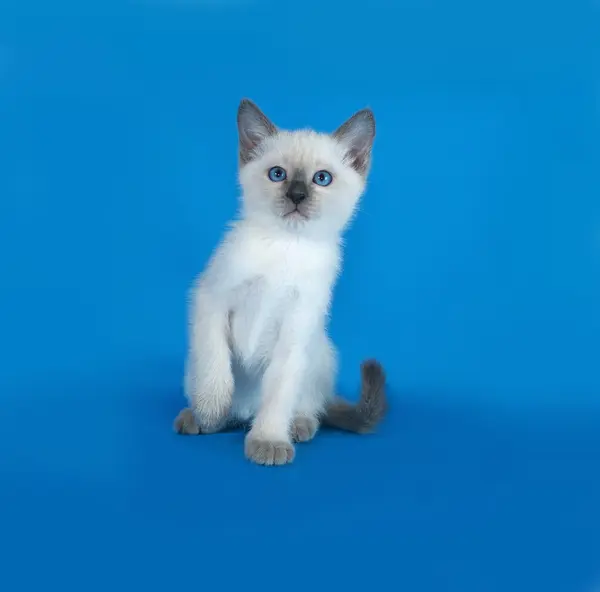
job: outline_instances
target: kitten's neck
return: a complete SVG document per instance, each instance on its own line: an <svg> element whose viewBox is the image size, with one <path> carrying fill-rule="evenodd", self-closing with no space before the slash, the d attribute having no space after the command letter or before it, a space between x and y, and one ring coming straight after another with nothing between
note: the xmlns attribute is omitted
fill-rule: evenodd
<svg viewBox="0 0 600 592"><path fill-rule="evenodd" d="M264 218L257 216L247 217L242 213L232 224L236 228L246 233L264 237L266 239L272 239L296 241L307 241L313 243L317 243L325 247L339 249L342 244L342 237L337 233L328 232L314 224L299 225L298 227L287 226L269 216Z"/></svg>

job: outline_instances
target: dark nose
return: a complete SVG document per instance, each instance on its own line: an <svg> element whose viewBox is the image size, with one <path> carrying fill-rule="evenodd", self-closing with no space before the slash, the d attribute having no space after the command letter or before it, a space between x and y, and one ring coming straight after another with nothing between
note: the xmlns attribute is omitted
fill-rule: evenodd
<svg viewBox="0 0 600 592"><path fill-rule="evenodd" d="M297 205L307 198L308 191L306 185L304 181L297 180L293 180L290 184L287 191L287 197L296 205Z"/></svg>

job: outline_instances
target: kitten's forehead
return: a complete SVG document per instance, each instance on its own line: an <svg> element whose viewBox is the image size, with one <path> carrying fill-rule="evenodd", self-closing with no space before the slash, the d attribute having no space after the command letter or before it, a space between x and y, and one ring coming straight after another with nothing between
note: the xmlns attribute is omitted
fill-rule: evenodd
<svg viewBox="0 0 600 592"><path fill-rule="evenodd" d="M275 136L269 139L266 147L265 154L268 158L279 158L283 164L297 168L304 168L310 170L315 167L332 166L342 161L343 154L337 142L330 136L309 130L300 131L282 131Z"/></svg>

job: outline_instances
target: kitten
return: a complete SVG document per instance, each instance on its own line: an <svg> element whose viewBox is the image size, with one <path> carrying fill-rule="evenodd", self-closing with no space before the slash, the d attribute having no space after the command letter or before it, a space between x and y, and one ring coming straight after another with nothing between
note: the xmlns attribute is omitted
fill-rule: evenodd
<svg viewBox="0 0 600 592"><path fill-rule="evenodd" d="M263 465L278 465L292 462L295 452L293 443L312 440L320 423L359 433L371 432L383 417L387 408L384 370L375 360L362 364L362 395L356 406L334 396L336 353L326 331L332 289L341 265L341 235L353 215L366 184L375 132L374 116L369 109L360 110L331 135L307 130L290 132L278 129L250 100L242 100L238 113L240 183L243 191L240 220L234 223L194 286L191 311L189 352L186 366L185 389L190 408L183 410L175 420L175 430L182 434L209 434L236 424L252 424L245 440L245 453L248 459Z"/></svg>

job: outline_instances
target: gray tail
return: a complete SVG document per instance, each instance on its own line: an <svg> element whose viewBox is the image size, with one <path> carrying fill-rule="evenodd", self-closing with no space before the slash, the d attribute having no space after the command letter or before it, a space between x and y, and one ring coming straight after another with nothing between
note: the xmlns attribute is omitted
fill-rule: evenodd
<svg viewBox="0 0 600 592"><path fill-rule="evenodd" d="M383 368L380 363L375 360L366 360L361 366L362 385L360 398L357 404L352 404L340 398L336 398L330 406L326 409L326 413L323 419L323 424L330 427L361 434L372 432L385 416L388 406L385 388L386 376Z"/></svg>

